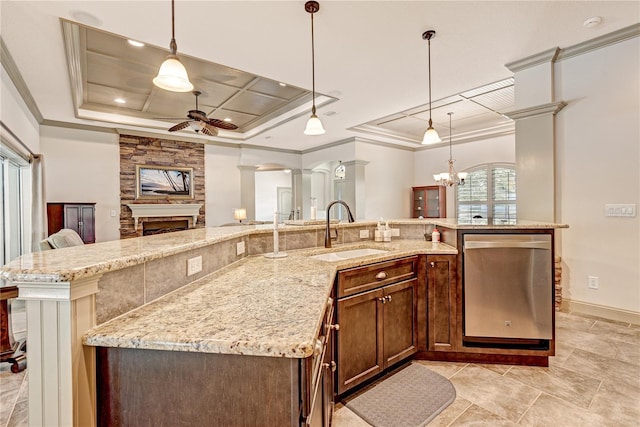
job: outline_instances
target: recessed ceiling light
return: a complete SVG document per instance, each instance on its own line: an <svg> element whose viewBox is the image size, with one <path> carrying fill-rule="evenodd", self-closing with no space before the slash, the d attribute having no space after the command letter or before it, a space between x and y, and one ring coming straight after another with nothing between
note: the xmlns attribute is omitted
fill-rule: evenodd
<svg viewBox="0 0 640 427"><path fill-rule="evenodd" d="M135 40L128 39L128 43L133 46L138 47L144 47L145 45L145 44Z"/></svg>
<svg viewBox="0 0 640 427"><path fill-rule="evenodd" d="M286 87L288 85L285 83L281 82L278 84L282 87Z"/></svg>
<svg viewBox="0 0 640 427"><path fill-rule="evenodd" d="M127 101L121 98L115 98L114 101L115 102L119 104L125 104L126 102Z"/></svg>
<svg viewBox="0 0 640 427"><path fill-rule="evenodd" d="M599 16L593 16L595 17L591 17L584 21L583 26L587 28L592 28L597 26L602 22L602 18Z"/></svg>
<svg viewBox="0 0 640 427"><path fill-rule="evenodd" d="M231 118L227 117L222 120L226 122L231 122L232 120Z"/></svg>

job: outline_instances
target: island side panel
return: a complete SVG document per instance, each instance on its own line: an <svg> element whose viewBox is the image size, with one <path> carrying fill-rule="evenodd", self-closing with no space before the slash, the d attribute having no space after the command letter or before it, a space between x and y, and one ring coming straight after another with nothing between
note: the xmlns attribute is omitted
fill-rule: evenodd
<svg viewBox="0 0 640 427"><path fill-rule="evenodd" d="M300 418L299 368L301 359L236 355L97 347L97 380L98 426L181 426L214 425L233 427L256 426L298 426Z"/></svg>

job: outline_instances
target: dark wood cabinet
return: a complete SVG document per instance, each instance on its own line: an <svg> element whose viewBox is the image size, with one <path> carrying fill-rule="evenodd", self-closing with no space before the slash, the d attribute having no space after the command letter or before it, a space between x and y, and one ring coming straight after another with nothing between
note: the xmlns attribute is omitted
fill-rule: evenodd
<svg viewBox="0 0 640 427"><path fill-rule="evenodd" d="M458 351L459 332L457 323L457 302L456 255L427 255L427 275L427 347L428 351Z"/></svg>
<svg viewBox="0 0 640 427"><path fill-rule="evenodd" d="M75 230L82 239L84 243L95 243L95 203L47 203L48 236L64 228Z"/></svg>
<svg viewBox="0 0 640 427"><path fill-rule="evenodd" d="M426 186L412 187L411 218L417 218L421 217L426 218L439 218L446 217L446 188L441 186L434 185L432 186Z"/></svg>
<svg viewBox="0 0 640 427"><path fill-rule="evenodd" d="M338 382L337 389L338 394L342 394L354 387L376 376L388 367L409 357L417 351L417 256L405 259L372 265L340 272L338 276L339 295L348 295L338 299L337 310L337 318L340 328L336 335L337 347ZM371 289L376 282L372 282L371 278L378 281L378 287ZM359 293L353 293L357 288L366 290Z"/></svg>

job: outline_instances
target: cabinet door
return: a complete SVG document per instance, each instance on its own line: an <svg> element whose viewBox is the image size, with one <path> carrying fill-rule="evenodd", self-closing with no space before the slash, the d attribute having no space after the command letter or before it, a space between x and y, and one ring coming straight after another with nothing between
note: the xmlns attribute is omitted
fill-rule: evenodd
<svg viewBox="0 0 640 427"><path fill-rule="evenodd" d="M437 218L446 216L446 188L436 185L430 186L412 187L412 208L411 215L413 218L417 218L421 216L424 218Z"/></svg>
<svg viewBox="0 0 640 427"><path fill-rule="evenodd" d="M458 327L456 318L457 314L457 302L456 255L427 255L427 298L428 314L427 333L428 351L451 351L457 348Z"/></svg>
<svg viewBox="0 0 640 427"><path fill-rule="evenodd" d="M384 287L383 306L383 317L384 331L383 340L385 368L406 358L413 354L417 351L417 279L406 281Z"/></svg>
<svg viewBox="0 0 640 427"><path fill-rule="evenodd" d="M338 377L338 395L374 376L383 370L382 337L382 305L380 301L383 296L383 289L378 289L341 299L337 303L337 321L341 328L336 333L337 345Z"/></svg>
<svg viewBox="0 0 640 427"><path fill-rule="evenodd" d="M83 205L69 204L64 206L64 228L75 230L82 239L84 243L95 243L95 222L94 215L95 209L93 205Z"/></svg>

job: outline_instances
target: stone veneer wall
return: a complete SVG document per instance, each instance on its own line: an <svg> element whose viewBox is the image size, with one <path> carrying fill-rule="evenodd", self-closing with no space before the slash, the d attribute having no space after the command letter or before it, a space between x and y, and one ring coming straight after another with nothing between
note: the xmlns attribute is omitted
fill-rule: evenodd
<svg viewBox="0 0 640 427"><path fill-rule="evenodd" d="M138 136L120 135L120 238L138 237L142 235L142 225L138 224L138 231L134 230L134 222L130 208L126 205L131 203L150 204L159 204L168 203L179 204L202 203L195 227L205 227L205 179L204 156L204 145L186 142ZM174 199L170 200L154 199L136 200L136 165L155 166L186 167L193 168L194 199ZM160 221L182 219L185 217L168 217L164 218L141 218L140 221Z"/></svg>

